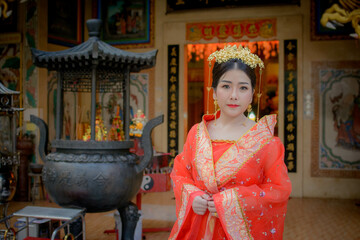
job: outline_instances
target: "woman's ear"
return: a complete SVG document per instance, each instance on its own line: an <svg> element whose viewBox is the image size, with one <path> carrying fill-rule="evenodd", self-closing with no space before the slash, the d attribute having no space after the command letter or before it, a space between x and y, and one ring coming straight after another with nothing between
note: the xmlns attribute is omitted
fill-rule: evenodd
<svg viewBox="0 0 360 240"><path fill-rule="evenodd" d="M213 99L216 99L216 89L214 88L212 88L213 92Z"/></svg>
<svg viewBox="0 0 360 240"><path fill-rule="evenodd" d="M253 89L252 98L251 96L250 104L252 104L254 98L255 90L256 89Z"/></svg>

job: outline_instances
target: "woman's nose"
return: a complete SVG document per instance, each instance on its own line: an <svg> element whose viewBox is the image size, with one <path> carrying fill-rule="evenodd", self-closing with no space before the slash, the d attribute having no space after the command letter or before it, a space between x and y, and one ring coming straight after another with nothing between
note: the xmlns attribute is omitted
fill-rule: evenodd
<svg viewBox="0 0 360 240"><path fill-rule="evenodd" d="M231 97L230 95L231 99L236 100L238 99L238 94L239 94L237 90L238 89L233 89L231 92Z"/></svg>

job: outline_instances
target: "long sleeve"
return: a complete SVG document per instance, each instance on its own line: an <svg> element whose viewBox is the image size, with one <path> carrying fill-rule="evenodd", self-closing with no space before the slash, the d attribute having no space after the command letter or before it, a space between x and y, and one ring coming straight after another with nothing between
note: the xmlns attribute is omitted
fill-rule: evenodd
<svg viewBox="0 0 360 240"><path fill-rule="evenodd" d="M243 181L230 183L224 187L222 191L213 196L220 219L224 228L227 228L228 239L238 239L240 233L241 239L282 239L283 228L286 211L287 202L291 191L291 185L284 162L284 147L280 140L276 137L274 137L254 156L256 164L260 165L262 172L258 173L259 178L258 182L248 185ZM249 172L253 166L243 167ZM234 227L233 221L241 223Z"/></svg>
<svg viewBox="0 0 360 240"><path fill-rule="evenodd" d="M195 137L196 133L196 124L189 132L187 139L184 146L183 152L176 156L174 162L174 166L171 174L171 178L173 182L173 186L176 202L176 210L177 220L173 228L169 239L186 239L179 236L180 228L186 228L191 226L191 222L194 221L197 216L194 213L192 209L192 202L195 197L204 193L196 186L193 175L192 168L191 160L193 156L193 150L192 148L196 146L196 141Z"/></svg>

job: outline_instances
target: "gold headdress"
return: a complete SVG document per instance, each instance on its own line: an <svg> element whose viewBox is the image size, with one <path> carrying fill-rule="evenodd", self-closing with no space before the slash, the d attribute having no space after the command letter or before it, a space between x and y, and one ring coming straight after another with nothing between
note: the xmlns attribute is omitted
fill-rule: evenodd
<svg viewBox="0 0 360 240"><path fill-rule="evenodd" d="M208 101L206 102L209 102L209 93L211 89L210 80L211 63L215 58L215 62L220 64L228 61L232 59L239 59L245 64L254 69L259 66L260 79L259 84L259 89L257 95L258 99L257 116L257 122L259 118L259 111L261 94L260 90L261 86L261 79L262 71L264 68L264 64L262 60L255 54L251 53L250 48L249 50L246 46L244 49L240 44L238 48L236 45L230 46L232 45L228 45L223 48L223 49L215 51L208 57L209 67L209 79L207 91L208 91Z"/></svg>
<svg viewBox="0 0 360 240"><path fill-rule="evenodd" d="M211 63L214 58L217 63L223 63L228 61L232 59L238 59L240 60L247 65L254 69L258 66L260 69L264 69L264 64L262 60L255 54L251 53L249 49L245 48L240 45L237 47L236 45L230 46L232 45L227 45L229 46L225 46L223 49L213 52L208 58L208 60L211 67Z"/></svg>

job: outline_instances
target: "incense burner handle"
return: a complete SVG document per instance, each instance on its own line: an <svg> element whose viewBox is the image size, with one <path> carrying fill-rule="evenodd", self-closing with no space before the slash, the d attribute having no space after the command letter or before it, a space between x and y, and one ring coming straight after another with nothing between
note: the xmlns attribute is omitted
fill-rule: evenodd
<svg viewBox="0 0 360 240"><path fill-rule="evenodd" d="M148 122L146 124L144 128L143 133L141 139L141 143L142 147L144 150L144 155L139 164L135 166L136 172L139 173L141 172L148 166L152 159L153 155L153 149L151 135L152 130L157 126L164 122L164 115L161 115L157 117L152 119Z"/></svg>
<svg viewBox="0 0 360 240"><path fill-rule="evenodd" d="M34 123L39 128L40 134L39 149L39 154L43 161L44 162L46 161L46 157L48 142L48 127L44 120L33 115L30 115L30 122Z"/></svg>

